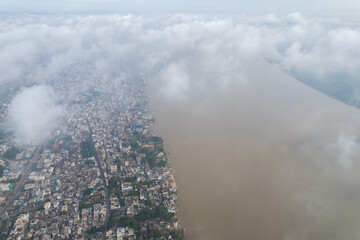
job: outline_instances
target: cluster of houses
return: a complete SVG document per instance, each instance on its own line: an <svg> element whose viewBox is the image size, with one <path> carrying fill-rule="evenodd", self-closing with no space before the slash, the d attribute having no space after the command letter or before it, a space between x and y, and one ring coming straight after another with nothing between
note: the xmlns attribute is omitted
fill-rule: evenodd
<svg viewBox="0 0 360 240"><path fill-rule="evenodd" d="M63 127L56 131L54 139L37 150L32 146L21 146L18 158L11 161L17 166L8 165L3 158L0 164L4 166L4 173L0 181L0 203L3 208L7 201L14 199L11 203L11 208L6 209L7 220L1 226L2 236L11 239L143 239L151 238L160 239L178 239L183 230L176 215L177 211L177 190L173 172L169 166L161 138L153 133L153 118L147 107L148 101L144 93L144 84L142 80L134 78L123 81L115 88L92 87L90 91L77 95L72 99L68 99L68 107ZM13 190L23 173L19 165L31 168L23 184L18 194ZM8 143L0 144L0 157L9 149ZM66 84L59 84L56 89L59 92L66 92ZM33 159L32 165L28 166L29 159Z"/></svg>

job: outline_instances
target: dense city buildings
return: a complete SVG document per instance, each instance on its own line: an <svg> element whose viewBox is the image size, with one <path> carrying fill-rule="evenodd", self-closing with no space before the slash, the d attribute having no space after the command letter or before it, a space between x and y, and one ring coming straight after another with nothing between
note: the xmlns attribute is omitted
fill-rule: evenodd
<svg viewBox="0 0 360 240"><path fill-rule="evenodd" d="M162 138L153 133L154 119L148 108L148 100L145 95L143 79L136 77L123 79L107 84L90 80L83 81L65 76L63 80L56 81L52 86L57 95L63 96L62 104L67 107L62 122L53 134L53 138L44 144L25 145L17 143L11 131L5 129L0 132L0 193L1 235L2 239L149 239L183 239L183 230L176 215L177 211L177 190L173 172L169 166ZM1 99L0 117L2 122L6 117L6 112L13 96L15 89Z"/></svg>

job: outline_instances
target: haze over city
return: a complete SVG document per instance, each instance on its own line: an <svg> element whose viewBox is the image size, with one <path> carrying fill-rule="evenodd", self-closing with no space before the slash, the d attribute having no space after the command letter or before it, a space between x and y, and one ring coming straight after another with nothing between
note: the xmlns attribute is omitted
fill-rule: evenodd
<svg viewBox="0 0 360 240"><path fill-rule="evenodd" d="M360 152L360 80L360 3L356 1L253 1L249 2L223 1L122 1L110 0L42 1L0 0L0 198L1 236L5 239L66 239L280 239L360 239L360 185L358 156Z"/></svg>

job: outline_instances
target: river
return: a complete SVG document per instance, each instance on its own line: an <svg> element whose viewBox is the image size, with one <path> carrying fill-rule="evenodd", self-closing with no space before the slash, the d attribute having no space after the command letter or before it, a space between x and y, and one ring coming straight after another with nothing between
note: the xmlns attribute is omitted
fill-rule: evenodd
<svg viewBox="0 0 360 240"><path fill-rule="evenodd" d="M148 92L156 123L155 129L164 139L171 163L174 169L179 191L180 218L183 226L187 229L186 239L210 240L215 239L262 239L273 240L286 239L360 239L360 166L359 162L360 144L359 134L360 114L358 110L328 97L302 84L268 64L260 70L247 66L245 83L232 82L223 88L211 83L188 89L185 98L179 99L168 98L162 95L158 86L162 83L156 76L148 84Z"/></svg>

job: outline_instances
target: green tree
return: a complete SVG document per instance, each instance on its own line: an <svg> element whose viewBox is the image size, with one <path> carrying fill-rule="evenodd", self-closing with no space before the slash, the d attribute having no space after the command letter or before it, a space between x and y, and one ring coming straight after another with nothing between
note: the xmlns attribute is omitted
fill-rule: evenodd
<svg viewBox="0 0 360 240"><path fill-rule="evenodd" d="M173 229L175 230L171 230L171 235L174 240L183 240L183 235L181 231L177 230Z"/></svg>
<svg viewBox="0 0 360 240"><path fill-rule="evenodd" d="M14 158L15 160L16 155L20 153L20 150L19 149L15 147L12 147L8 149L3 155L4 158L13 160Z"/></svg>
<svg viewBox="0 0 360 240"><path fill-rule="evenodd" d="M92 140L88 139L89 140L82 141L80 144L81 151L81 155L83 158L87 158L92 157L96 155L96 151L93 145Z"/></svg>
<svg viewBox="0 0 360 240"><path fill-rule="evenodd" d="M5 168L3 167L5 166L0 165L0 177L3 177L3 173Z"/></svg>
<svg viewBox="0 0 360 240"><path fill-rule="evenodd" d="M4 138L5 136L5 135L3 128L2 130L0 126L0 140Z"/></svg>
<svg viewBox="0 0 360 240"><path fill-rule="evenodd" d="M61 210L60 215L64 216L67 215L67 211L62 211Z"/></svg>
<svg viewBox="0 0 360 240"><path fill-rule="evenodd" d="M91 188L87 188L84 192L83 195L84 196L90 195L93 191L95 189Z"/></svg>

